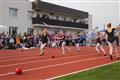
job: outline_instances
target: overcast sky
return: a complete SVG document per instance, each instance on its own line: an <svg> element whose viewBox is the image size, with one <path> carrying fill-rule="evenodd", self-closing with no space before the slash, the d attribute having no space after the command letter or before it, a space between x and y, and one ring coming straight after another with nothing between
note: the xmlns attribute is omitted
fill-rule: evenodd
<svg viewBox="0 0 120 80"><path fill-rule="evenodd" d="M103 27L103 25L108 23L109 22L110 22L114 25L112 26L117 26L120 22L120 0L43 0L41 1L45 1L59 5L71 8L80 10L89 12L89 15L90 13L93 17L93 27L99 26L101 30Z"/></svg>

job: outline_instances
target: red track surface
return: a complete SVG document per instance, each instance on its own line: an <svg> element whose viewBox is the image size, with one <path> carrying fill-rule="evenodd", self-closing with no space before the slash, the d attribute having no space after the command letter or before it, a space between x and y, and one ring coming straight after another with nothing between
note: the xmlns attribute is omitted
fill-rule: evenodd
<svg viewBox="0 0 120 80"><path fill-rule="evenodd" d="M97 54L96 49L95 51L94 47L81 47L81 52L77 52L75 48L76 47L71 47L72 51L71 53L67 52L67 53L63 55L61 52L61 48L54 49L52 48L46 49L46 52L44 56L39 56L39 49L32 49L23 51L23 52L19 50L1 50L0 61L0 79L3 80L44 80L49 78L58 76L66 74L73 72L78 71L89 68L104 64L109 63L117 60L115 56L113 61L110 61L109 56L108 54L105 58L103 55L99 56ZM21 75L16 75L15 72L16 67L21 67L23 70L23 74ZM55 55L55 58L51 58L52 55ZM108 52L107 48L106 51ZM119 52L120 54L120 51Z"/></svg>

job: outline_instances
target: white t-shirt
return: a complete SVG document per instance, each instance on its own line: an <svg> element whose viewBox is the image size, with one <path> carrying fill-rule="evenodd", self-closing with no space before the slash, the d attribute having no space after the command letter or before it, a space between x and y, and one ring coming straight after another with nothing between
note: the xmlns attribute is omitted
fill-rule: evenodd
<svg viewBox="0 0 120 80"><path fill-rule="evenodd" d="M12 38L11 37L9 42L11 43L14 43L14 39Z"/></svg>

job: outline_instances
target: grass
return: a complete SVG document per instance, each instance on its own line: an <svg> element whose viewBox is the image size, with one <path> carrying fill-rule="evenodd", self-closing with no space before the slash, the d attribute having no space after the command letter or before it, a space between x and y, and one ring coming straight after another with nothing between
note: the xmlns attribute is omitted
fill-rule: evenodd
<svg viewBox="0 0 120 80"><path fill-rule="evenodd" d="M55 79L56 80L120 80L120 62L119 62L112 64L108 65L98 68L86 71L74 74L59 78Z"/></svg>

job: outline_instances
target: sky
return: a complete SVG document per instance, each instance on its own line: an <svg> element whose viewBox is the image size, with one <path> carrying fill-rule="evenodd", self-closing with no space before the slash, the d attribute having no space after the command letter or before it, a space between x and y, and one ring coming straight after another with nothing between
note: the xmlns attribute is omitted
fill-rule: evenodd
<svg viewBox="0 0 120 80"><path fill-rule="evenodd" d="M91 14L93 18L93 27L94 29L97 25L99 28L99 29L103 29L104 28L104 24L105 25L110 22L111 22L114 27L119 25L117 24L120 24L120 0L41 0L44 1L49 2L55 4L71 8L75 9L89 12L90 16Z"/></svg>

